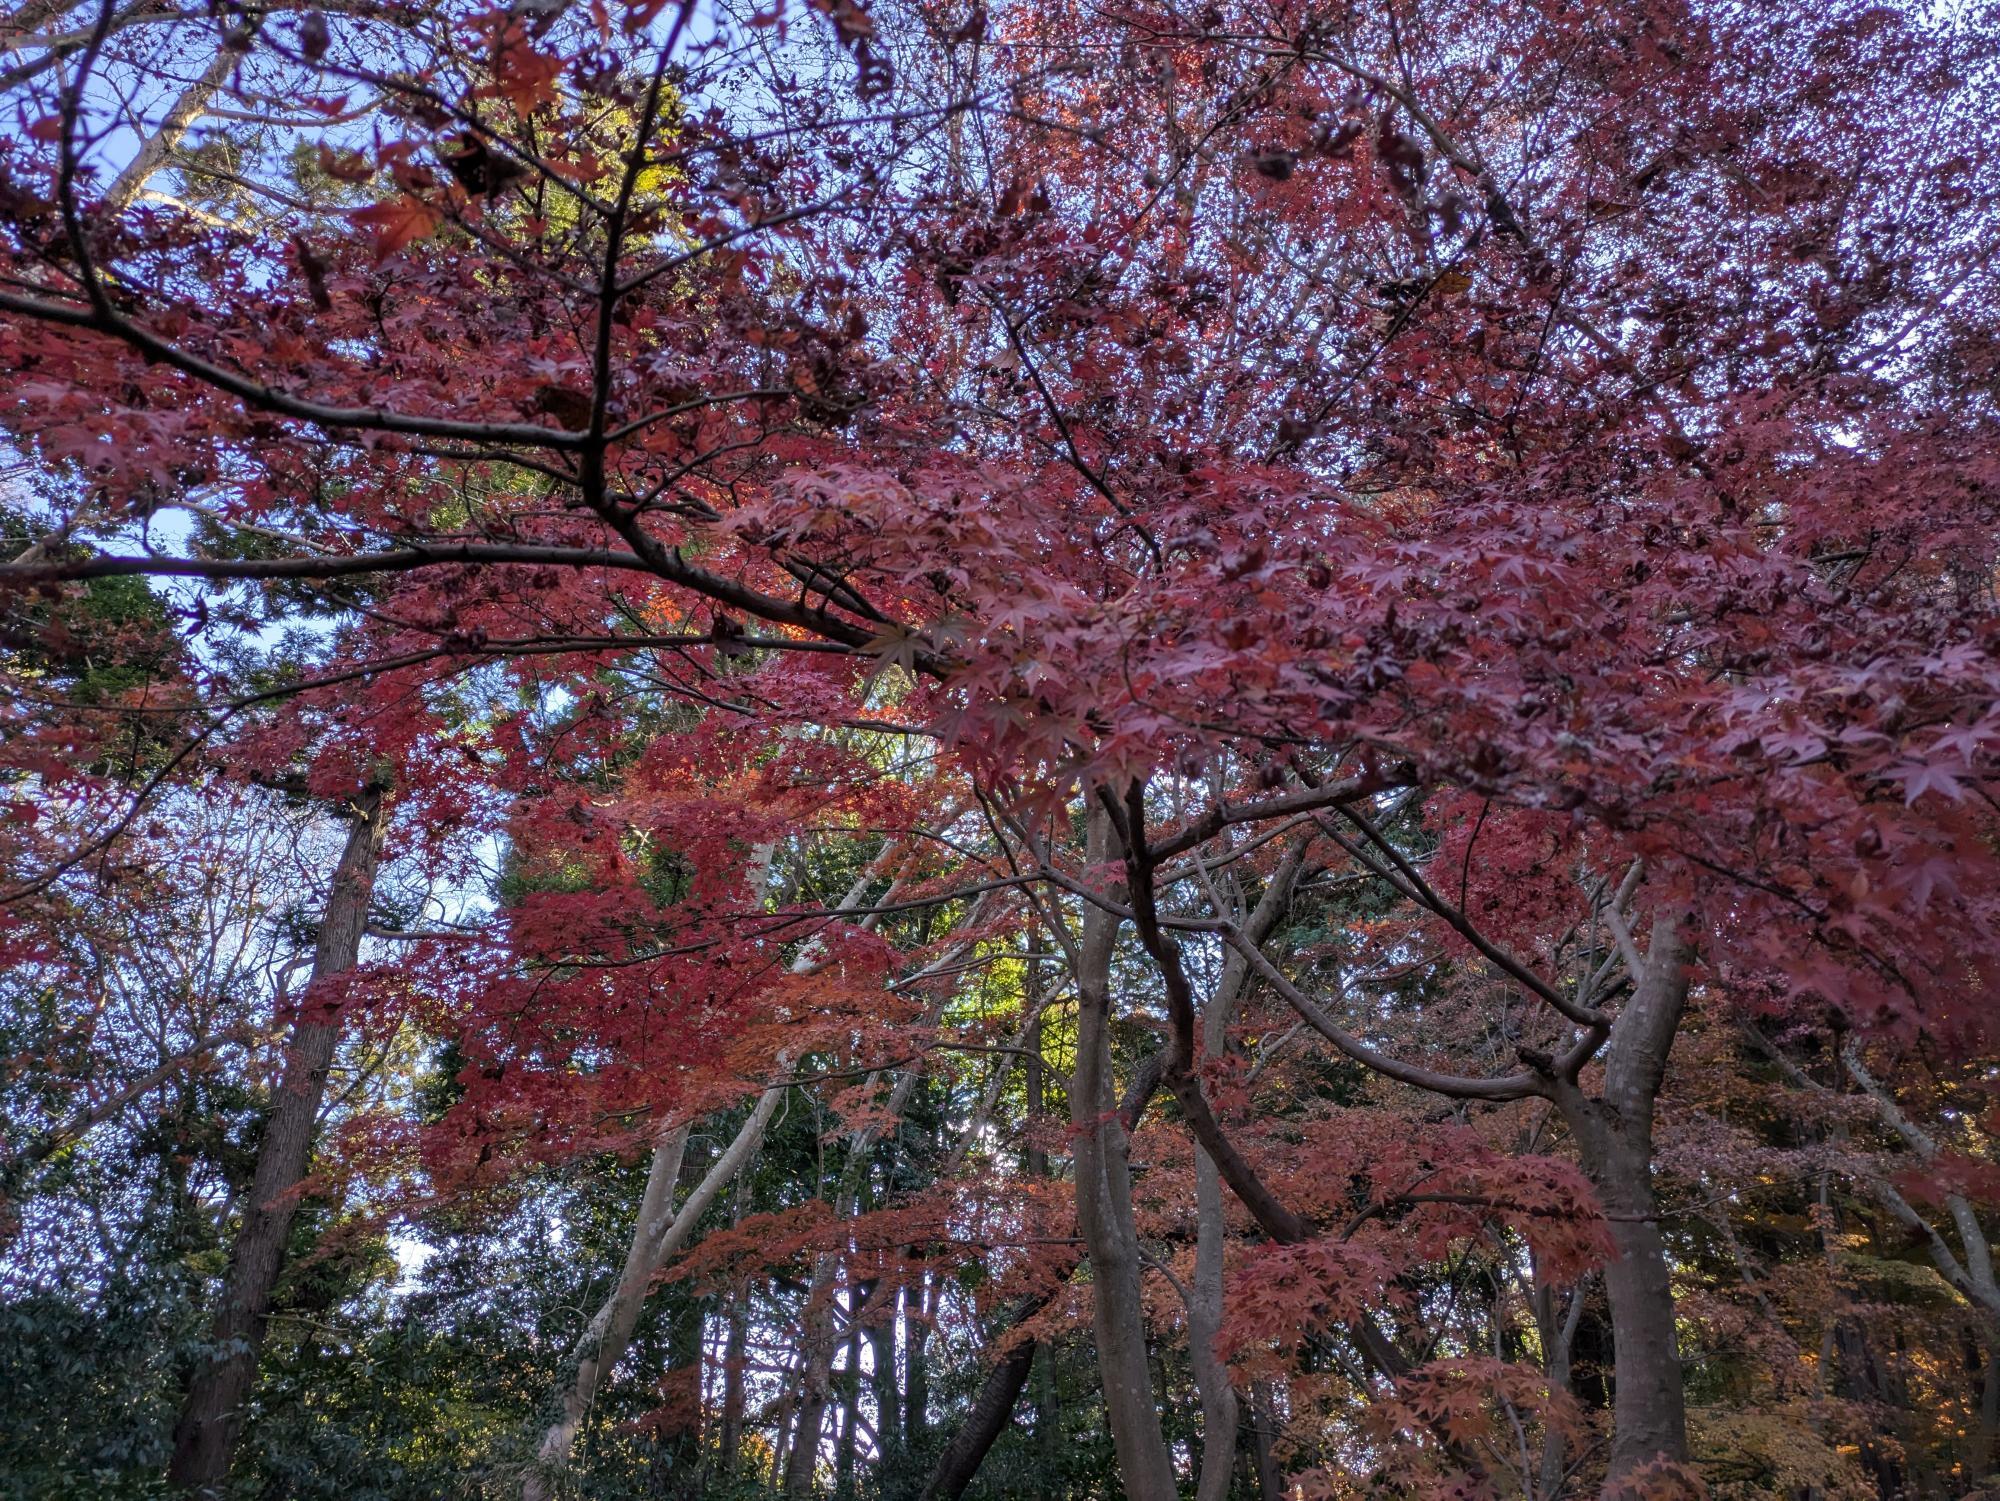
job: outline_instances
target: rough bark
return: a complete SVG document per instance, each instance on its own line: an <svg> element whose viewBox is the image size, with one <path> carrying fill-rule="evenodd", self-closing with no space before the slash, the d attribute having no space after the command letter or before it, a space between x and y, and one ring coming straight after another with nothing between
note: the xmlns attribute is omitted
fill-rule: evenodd
<svg viewBox="0 0 2000 1501"><path fill-rule="evenodd" d="M271 1304L297 1202L295 1191L306 1175L327 1079L343 1031L338 1017L314 1013L312 988L356 965L373 894L385 819L384 797L380 788L369 788L352 803L348 835L334 871L314 955L312 985L290 1037L286 1064L258 1152L249 1199L235 1238L207 1354L192 1374L175 1430L168 1474L170 1484L204 1498L221 1495L255 1376Z"/></svg>

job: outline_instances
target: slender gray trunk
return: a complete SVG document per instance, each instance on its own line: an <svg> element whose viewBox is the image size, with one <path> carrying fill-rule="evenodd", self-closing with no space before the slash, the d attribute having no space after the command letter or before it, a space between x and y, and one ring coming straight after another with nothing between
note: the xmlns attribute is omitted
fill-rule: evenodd
<svg viewBox="0 0 2000 1501"><path fill-rule="evenodd" d="M1215 1351L1223 1316L1225 1225L1223 1186L1215 1160L1197 1143L1195 1150L1197 1224L1196 1266L1188 1308L1192 1367L1203 1414L1201 1463L1195 1501L1228 1501L1234 1471L1240 1418L1238 1400L1225 1365ZM1236 1002L1247 975L1247 963L1233 953L1227 956L1222 981L1202 1016L1202 1045L1204 1057L1218 1058L1226 1052ZM1281 885L1287 894L1296 862L1289 862L1273 889Z"/></svg>
<svg viewBox="0 0 2000 1501"><path fill-rule="evenodd" d="M1566 1312L1559 1322L1556 1316L1556 1288L1545 1280L1538 1280L1535 1290L1535 1312L1544 1352L1545 1373L1552 1392L1570 1392L1575 1338L1585 1306L1588 1284L1586 1279L1574 1286ZM1563 1489L1567 1465L1565 1446L1561 1433L1551 1426L1544 1435L1539 1470L1538 1501L1555 1501Z"/></svg>
<svg viewBox="0 0 2000 1501"><path fill-rule="evenodd" d="M346 842L334 871L314 955L313 978L289 1041L287 1060L259 1149L249 1201L235 1237L220 1303L210 1334L210 1351L193 1372L176 1426L168 1472L169 1483L205 1499L221 1495L256 1373L270 1308L297 1202L294 1191L306 1175L326 1083L343 1028L337 1016L314 1020L312 988L356 965L372 899L385 820L383 791L372 786L354 799Z"/></svg>
<svg viewBox="0 0 2000 1501"><path fill-rule="evenodd" d="M732 1295L728 1308L724 1351L723 1398L718 1446L720 1472L724 1478L734 1479L740 1461L746 1404L745 1370L748 1324L749 1289L746 1284Z"/></svg>
<svg viewBox="0 0 2000 1501"><path fill-rule="evenodd" d="M1092 1268L1093 1322L1101 1384L1126 1501L1171 1501L1176 1493L1175 1477L1153 1393L1142 1297L1140 1247L1132 1208L1127 1135L1118 1111L1112 1076L1110 965L1119 920L1093 906L1084 913L1077 975L1078 1009L1075 1074L1070 1091L1078 1227ZM1096 867L1114 856L1107 814L1093 802L1087 816L1087 861Z"/></svg>
<svg viewBox="0 0 2000 1501"><path fill-rule="evenodd" d="M1203 1413L1202 1456L1196 1495L1197 1501L1228 1501L1234 1467L1239 1418L1237 1397L1215 1346L1221 1329L1223 1302L1224 1199L1219 1173L1211 1158L1196 1145L1197 1244L1195 1273L1188 1308L1192 1366Z"/></svg>

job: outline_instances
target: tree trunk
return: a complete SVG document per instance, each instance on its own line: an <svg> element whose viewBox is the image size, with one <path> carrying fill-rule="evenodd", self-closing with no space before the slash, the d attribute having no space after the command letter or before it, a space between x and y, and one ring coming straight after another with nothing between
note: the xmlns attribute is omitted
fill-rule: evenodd
<svg viewBox="0 0 2000 1501"><path fill-rule="evenodd" d="M325 1086L342 1030L337 1014L314 1018L314 989L356 965L373 895L385 820L383 791L373 787L358 795L351 807L349 833L333 875L314 955L313 976L292 1031L285 1068L258 1153L250 1196L233 1246L220 1305L210 1333L210 1352L192 1374L175 1430L168 1475L171 1484L205 1498L221 1495L254 1380L271 1302L297 1203L294 1191L306 1175Z"/></svg>
<svg viewBox="0 0 2000 1501"><path fill-rule="evenodd" d="M1092 1268L1093 1323L1101 1383L1126 1501L1171 1501L1176 1493L1175 1477L1153 1393L1142 1298L1140 1248L1132 1209L1127 1137L1113 1090L1110 1038L1110 966L1118 920L1093 906L1084 913L1077 975L1078 1013L1075 1074L1070 1093L1078 1228ZM1113 856L1110 823L1104 811L1093 803L1088 814L1088 862L1100 866Z"/></svg>
<svg viewBox="0 0 2000 1501"><path fill-rule="evenodd" d="M797 1435L785 1476L785 1494L797 1501L810 1495L824 1415L832 1394L832 1361L838 1342L832 1323L838 1302L835 1284L842 1260L835 1251L822 1251L816 1258L803 1316L801 1347L803 1362ZM851 1135L834 1195L835 1213L840 1220L852 1219L860 1207L880 1129L872 1125ZM915 1069L902 1070L885 1103L889 1116L898 1118L907 1107L919 1077ZM942 1001L927 1014L926 1025L934 1024L942 1008Z"/></svg>
<svg viewBox="0 0 2000 1501"><path fill-rule="evenodd" d="M1035 1453L1037 1460L1037 1497L1052 1497L1060 1439L1055 1387L1054 1347L1042 1345L1032 1362ZM1046 1094L1046 1068L1043 1057L1044 1031L1039 1013L1027 1031L1025 1068L1026 1110L1031 1127L1037 1126L1048 1109ZM1024 1154L1024 1172L1034 1181L1049 1177L1048 1152L1038 1146L1030 1146ZM990 1448L992 1438L983 1447Z"/></svg>
<svg viewBox="0 0 2000 1501"><path fill-rule="evenodd" d="M557 1416L544 1432L535 1460L523 1480L523 1501L550 1501L552 1472L566 1464L585 1417L604 1378L624 1353L644 1306L653 1276L685 1243L720 1191L736 1178L761 1145L764 1131L785 1090L776 1086L763 1093L730 1144L668 1222L672 1196L689 1127L683 1125L668 1133L656 1148L639 1221L619 1283L589 1321L571 1350L566 1377L556 1398Z"/></svg>
<svg viewBox="0 0 2000 1501"><path fill-rule="evenodd" d="M823 1419L831 1395L833 1354L837 1343L832 1323L837 1294L834 1283L839 1261L831 1252L821 1252L815 1259L814 1270L802 1315L801 1370L796 1425L790 1453L784 1472L783 1493L794 1501L801 1501L811 1495L818 1460Z"/></svg>
<svg viewBox="0 0 2000 1501"><path fill-rule="evenodd" d="M917 1288L906 1291L904 1316L905 1376L903 1428L906 1446L912 1453L922 1448L928 1433L928 1379L927 1354L930 1274L925 1272Z"/></svg>
<svg viewBox="0 0 2000 1501"><path fill-rule="evenodd" d="M1215 1160L1197 1143L1195 1150L1197 1220L1196 1268L1188 1308L1192 1368L1202 1408L1202 1456L1195 1501L1227 1501L1234 1474L1240 1417L1238 1400L1227 1370L1214 1350L1222 1325L1226 1226L1222 1182ZM1226 956L1222 978L1201 1019L1203 1057L1220 1058L1226 1051L1236 1003L1248 975L1247 962L1231 951ZM1277 901L1287 900L1298 861L1288 859L1271 887ZM1252 922L1252 931L1260 933L1271 924Z"/></svg>
<svg viewBox="0 0 2000 1501"><path fill-rule="evenodd" d="M850 1317L847 1344L847 1364L840 1378L842 1402L842 1425L836 1465L836 1494L845 1501L850 1501L855 1493L857 1449L857 1424L861 1383L861 1343L860 1316L872 1292L872 1287L850 1293Z"/></svg>
<svg viewBox="0 0 2000 1501"><path fill-rule="evenodd" d="M795 1398L788 1368L785 1375L778 1404L771 1464L768 1485L771 1490L779 1490L784 1478L791 1439Z"/></svg>
<svg viewBox="0 0 2000 1501"><path fill-rule="evenodd" d="M1196 1146L1197 1243L1195 1272L1188 1309L1192 1367L1203 1416L1201 1463L1196 1493L1197 1501L1228 1501L1234 1468L1239 1418L1237 1399L1226 1370L1214 1348L1221 1329L1223 1302L1223 1193L1219 1174L1212 1160Z"/></svg>
<svg viewBox="0 0 2000 1501"><path fill-rule="evenodd" d="M802 1380L798 1410L798 1427L784 1477L784 1493L794 1501L810 1496L824 1416L831 1396L833 1356L838 1342L832 1324L837 1301L834 1285L840 1266L840 1256L830 1249L817 1255L802 1318ZM881 1129L873 1125L850 1135L832 1197L837 1219L848 1220L858 1212ZM921 1077L915 1068L900 1070L884 1106L890 1119L901 1117ZM923 1026L935 1025L950 994L947 986L928 1010ZM965 951L963 944L922 973L949 969ZM965 919L968 926L976 921L981 904L976 901ZM873 1088L881 1074L870 1073L865 1086Z"/></svg>
<svg viewBox="0 0 2000 1501"><path fill-rule="evenodd" d="M877 1445L882 1469L891 1470L899 1465L903 1455L901 1435L901 1395L896 1372L895 1318L893 1307L888 1318L872 1322L866 1332L872 1354L872 1368L868 1381L874 1400Z"/></svg>
<svg viewBox="0 0 2000 1501"><path fill-rule="evenodd" d="M992 1445L1005 1430L1007 1417L1021 1390L1005 1356L990 1371L966 1419L949 1444L925 1493L956 1496L969 1484ZM1037 1443L1045 1469L1053 1472L1058 1425L1052 1367L1053 1351L1043 1345L1043 1358L1035 1365ZM1142 1116L1160 1084L1165 1055L1156 1052L1136 1069L1118 1112L1127 1131ZM1046 1298L1030 1298L1017 1307L1005 1322L1005 1329L1015 1329L1046 1306ZM1052 1274L1055 1281L1066 1281L1082 1263L1082 1256L1075 1256ZM1005 1396L1008 1405L994 1410Z"/></svg>
<svg viewBox="0 0 2000 1501"><path fill-rule="evenodd" d="M617 1289L592 1319L572 1351L572 1367L555 1400L558 1414L538 1446L537 1460L523 1481L523 1501L548 1501L551 1470L566 1464L582 1421L602 1379L625 1349L654 1275L678 1251L722 1188L733 1181L761 1148L765 1129L787 1089L781 1085L765 1089L735 1138L666 1229L659 1229L651 1198L653 1178L660 1172L667 1139L657 1148L646 1201L635 1224L625 1270ZM893 860L901 857L901 847L891 845L870 862L845 895L835 912L850 912L861 903L870 882ZM775 847L766 843L753 850L746 885L755 901L766 888ZM791 965L793 973L809 973L822 950L816 939L808 944ZM684 1124L675 1134L684 1143L689 1128ZM777 1066L780 1074L789 1066L781 1054ZM644 1270L633 1282L632 1270L643 1262ZM874 925L873 914L860 921L864 928ZM666 1181L669 1194L674 1186L671 1175Z"/></svg>
<svg viewBox="0 0 2000 1501"><path fill-rule="evenodd" d="M1984 1352L1979 1424L1974 1450L1977 1473L1990 1477L2000 1465L2000 1412L2000 1345L1989 1336Z"/></svg>
<svg viewBox="0 0 2000 1501"><path fill-rule="evenodd" d="M724 1390L719 1437L719 1471L725 1479L733 1479L739 1467L746 1408L745 1368L750 1294L747 1284L731 1296L728 1310L724 1352Z"/></svg>
<svg viewBox="0 0 2000 1501"><path fill-rule="evenodd" d="M992 1369L921 1492L921 1501L955 1501L969 1485L994 1442L1004 1432L1029 1377L1038 1344L1033 1339L1020 1340Z"/></svg>
<svg viewBox="0 0 2000 1501"><path fill-rule="evenodd" d="M1275 1443L1277 1420L1274 1395L1268 1383L1259 1382L1253 1389L1252 1400L1253 1445L1259 1501L1284 1501L1283 1475L1275 1457Z"/></svg>
<svg viewBox="0 0 2000 1501"><path fill-rule="evenodd" d="M147 182L169 163L170 158L244 54L220 44L203 73L184 90L162 120L159 128L143 140L138 150L105 191L102 209L116 214L138 199Z"/></svg>
<svg viewBox="0 0 2000 1501"><path fill-rule="evenodd" d="M1656 1460L1685 1465L1688 1460L1684 1395L1673 1292L1652 1178L1654 1107L1686 999L1688 947L1679 934L1679 918L1664 915L1655 922L1641 980L1613 1028L1606 1052L1603 1094L1594 1100L1573 1083L1559 1083L1555 1100L1577 1142L1583 1168L1593 1182L1608 1217L1614 1255L1603 1271L1613 1333L1614 1431L1606 1480L1613 1482Z"/></svg>
<svg viewBox="0 0 2000 1501"><path fill-rule="evenodd" d="M1557 1321L1555 1287L1538 1275L1534 1292L1536 1318L1544 1354L1544 1367L1551 1392L1570 1392L1575 1337L1586 1302L1588 1279L1580 1280L1572 1290L1570 1302L1562 1319ZM1551 1425L1544 1435L1539 1472L1539 1501L1552 1501L1561 1493L1566 1469L1565 1445L1561 1433Z"/></svg>

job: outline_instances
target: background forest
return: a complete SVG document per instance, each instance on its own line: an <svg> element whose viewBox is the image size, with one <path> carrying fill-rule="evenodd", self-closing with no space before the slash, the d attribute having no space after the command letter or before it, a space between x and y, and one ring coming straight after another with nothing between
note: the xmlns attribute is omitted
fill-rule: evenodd
<svg viewBox="0 0 2000 1501"><path fill-rule="evenodd" d="M18 0L0 30L0 1498L695 1498L1687 1498L1870 1501L2000 1495L2000 905L2000 283L2000 7L1987 0L752 1Z"/></svg>

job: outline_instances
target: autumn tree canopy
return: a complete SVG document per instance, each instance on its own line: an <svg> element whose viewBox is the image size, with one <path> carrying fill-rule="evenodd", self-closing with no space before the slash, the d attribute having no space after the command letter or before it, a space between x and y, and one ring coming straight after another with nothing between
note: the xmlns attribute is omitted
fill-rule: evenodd
<svg viewBox="0 0 2000 1501"><path fill-rule="evenodd" d="M1277 0L325 3L18 0L0 36L0 1369L0 1496L1344 1499L1348 1497L1969 1498L1999 1487L2000 603L2000 11L1985 0Z"/></svg>

